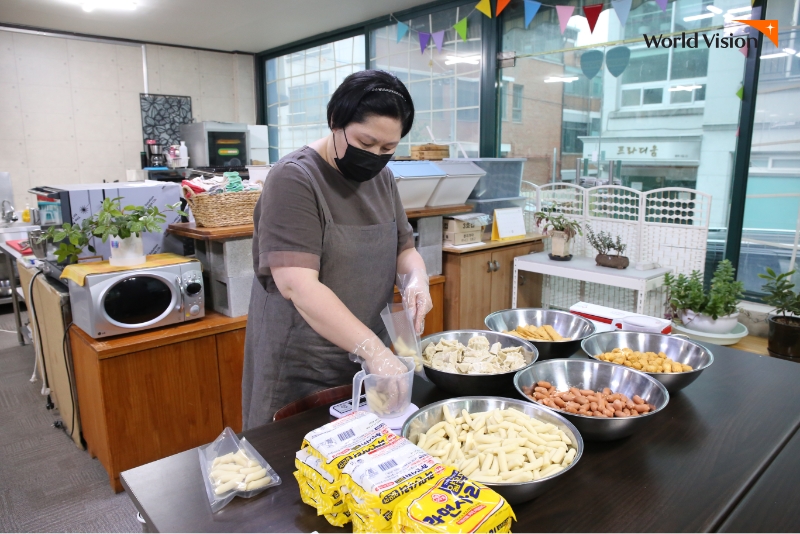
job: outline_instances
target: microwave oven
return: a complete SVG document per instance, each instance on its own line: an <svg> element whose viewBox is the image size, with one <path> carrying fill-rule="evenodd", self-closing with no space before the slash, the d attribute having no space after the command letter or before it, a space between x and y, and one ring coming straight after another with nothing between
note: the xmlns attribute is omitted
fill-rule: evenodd
<svg viewBox="0 0 800 534"><path fill-rule="evenodd" d="M178 264L87 275L82 286L70 279L69 286L73 322L94 339L155 328L204 317L204 289L201 265L196 259Z"/></svg>

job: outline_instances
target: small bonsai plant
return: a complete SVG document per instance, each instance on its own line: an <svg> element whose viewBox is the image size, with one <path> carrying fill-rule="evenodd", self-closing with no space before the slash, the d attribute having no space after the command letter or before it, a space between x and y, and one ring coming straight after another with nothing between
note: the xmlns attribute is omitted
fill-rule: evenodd
<svg viewBox="0 0 800 534"><path fill-rule="evenodd" d="M761 287L767 294L763 299L766 304L776 307L774 311L777 315L769 316L768 350L782 356L795 358L800 357L800 294L794 290L795 284L790 281L796 270L777 275L774 270L768 267L766 274L760 273L759 277L768 281Z"/></svg>
<svg viewBox="0 0 800 534"><path fill-rule="evenodd" d="M155 206L146 207L130 205L120 209L119 204L122 197L104 199L100 210L89 218L83 220L80 225L65 223L60 227L51 226L42 235L38 242L46 240L60 244L54 252L59 263L76 263L84 249L94 253L95 249L90 243L91 237L100 237L104 243L111 237L125 239L135 236L139 237L144 232L162 232L161 226L166 220L166 214L170 212L187 215L179 209L179 203L167 206L163 211Z"/></svg>
<svg viewBox="0 0 800 534"><path fill-rule="evenodd" d="M558 205L554 204L545 210L536 212L534 215L536 226L541 228L543 235L552 237L552 248L551 257L570 258L568 243L577 235L583 235L581 225L576 221L568 218L562 213L557 213Z"/></svg>
<svg viewBox="0 0 800 534"><path fill-rule="evenodd" d="M627 247L621 240L619 235L614 239L611 234L604 231L599 231L596 235L590 225L586 226L586 238L589 244L599 252L595 258L597 265L622 269L626 268L629 264L628 258L622 255ZM610 254L614 250L616 254Z"/></svg>
<svg viewBox="0 0 800 534"><path fill-rule="evenodd" d="M677 278L668 273L665 277L665 284L668 294L668 301L673 317L677 316L685 326L703 332L726 334L736 327L738 315L738 303L742 296L744 288L743 282L735 280L735 271L729 260L723 260L718 266L712 278L709 292L705 292L702 277L699 271L693 271L689 278L680 273Z"/></svg>

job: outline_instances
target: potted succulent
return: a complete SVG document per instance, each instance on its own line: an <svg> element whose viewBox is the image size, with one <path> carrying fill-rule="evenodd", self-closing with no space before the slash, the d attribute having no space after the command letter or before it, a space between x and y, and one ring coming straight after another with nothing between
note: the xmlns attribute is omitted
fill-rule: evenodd
<svg viewBox="0 0 800 534"><path fill-rule="evenodd" d="M668 273L665 277L665 286L668 292L668 302L673 314L673 319L676 315L682 324L688 328L702 332L720 334L730 333L737 326L739 313L737 306L744 288L743 282L734 280L735 271L729 260L723 260L718 266L712 278L710 290L705 292L702 277L699 271L693 271L690 277L680 274L677 278Z"/></svg>
<svg viewBox="0 0 800 534"><path fill-rule="evenodd" d="M559 261L567 261L573 257L569 252L569 242L577 235L583 235L581 227L577 221L569 219L563 214L555 212L557 205L553 205L545 211L539 211L534 214L536 226L542 228L542 234L552 238L550 258Z"/></svg>
<svg viewBox="0 0 800 534"><path fill-rule="evenodd" d="M80 225L65 223L61 227L51 226L42 235L39 241L48 240L54 243L60 243L55 252L58 263L77 263L79 255L86 249L93 253L96 251L89 241L93 237L100 237L104 243L110 239L111 243L111 251L110 264L117 266L131 266L145 263L146 257L143 251L142 232L161 232L168 212L176 212L182 215L187 215L178 209L179 203L168 206L162 211L156 206L147 207L130 205L123 208L118 207L122 197L104 199L100 210L88 218L83 220Z"/></svg>
<svg viewBox="0 0 800 534"><path fill-rule="evenodd" d="M586 230L586 238L590 245L599 252L595 258L597 266L605 266L620 269L626 269L629 265L629 260L626 256L622 256L626 248L625 244L621 242L620 236L616 236L615 240L608 232L601 231L595 235L591 227L587 225ZM612 251L616 251L616 254L608 254Z"/></svg>
<svg viewBox="0 0 800 534"><path fill-rule="evenodd" d="M795 358L800 358L800 294L793 290L795 286L791 279L795 272L794 270L778 275L770 268L766 268L767 274L762 273L757 276L768 281L761 287L767 294L764 298L764 302L776 308L776 315L769 316L768 350L780 356Z"/></svg>

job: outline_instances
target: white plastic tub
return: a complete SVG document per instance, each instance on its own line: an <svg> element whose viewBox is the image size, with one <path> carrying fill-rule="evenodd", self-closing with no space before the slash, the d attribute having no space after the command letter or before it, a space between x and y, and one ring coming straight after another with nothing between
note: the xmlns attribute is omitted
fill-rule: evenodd
<svg viewBox="0 0 800 534"><path fill-rule="evenodd" d="M393 172L402 203L404 208L422 208L426 206L433 193L440 181L446 175L435 164L425 161L390 161L388 166Z"/></svg>
<svg viewBox="0 0 800 534"><path fill-rule="evenodd" d="M487 172L470 161L442 161L434 164L446 175L439 183L428 201L427 206L431 207L464 204L478 182Z"/></svg>

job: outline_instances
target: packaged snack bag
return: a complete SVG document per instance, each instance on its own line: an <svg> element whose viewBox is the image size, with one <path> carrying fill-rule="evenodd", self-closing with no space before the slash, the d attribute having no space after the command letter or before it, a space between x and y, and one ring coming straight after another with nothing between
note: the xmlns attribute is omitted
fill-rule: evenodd
<svg viewBox="0 0 800 534"><path fill-rule="evenodd" d="M405 496L397 505L392 518L393 530L399 532L510 532L511 522L516 519L511 508L502 496L478 482L471 481L461 473L448 467L446 474L427 486L422 494Z"/></svg>
<svg viewBox="0 0 800 534"><path fill-rule="evenodd" d="M437 460L407 440L401 439L393 443L383 446L353 460L344 469L342 479L343 491L346 491L345 500L353 515L354 532L393 532L391 520L397 502L406 495L419 493L445 469Z"/></svg>

